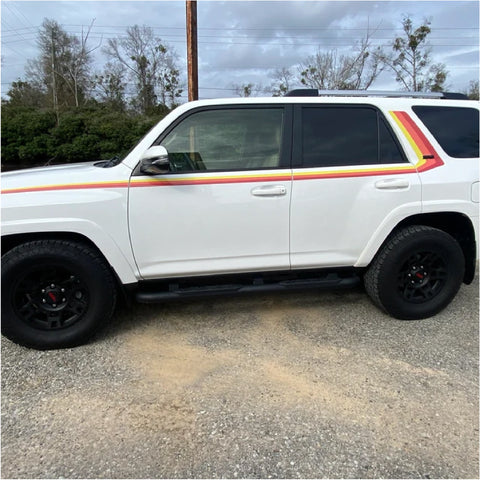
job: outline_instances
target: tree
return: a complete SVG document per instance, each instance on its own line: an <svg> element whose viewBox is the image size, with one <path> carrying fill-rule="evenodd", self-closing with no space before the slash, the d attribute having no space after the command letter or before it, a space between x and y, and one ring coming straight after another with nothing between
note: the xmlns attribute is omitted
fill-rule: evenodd
<svg viewBox="0 0 480 480"><path fill-rule="evenodd" d="M441 92L446 90L446 80L448 73L445 64L439 63L431 66L429 69L425 79L424 89L427 91L436 92Z"/></svg>
<svg viewBox="0 0 480 480"><path fill-rule="evenodd" d="M65 67L67 74L63 77L73 94L75 99L75 106L79 107L79 97L80 93L85 94L87 88L89 77L89 72L90 54L100 46L100 44L92 48L87 48L87 43L90 32L94 22L93 20L85 34L84 35L83 26L80 41L74 36L72 41L70 61L66 63Z"/></svg>
<svg viewBox="0 0 480 480"><path fill-rule="evenodd" d="M32 107L39 108L47 104L45 92L41 89L31 83L18 79L16 82L12 82L11 86L7 93L9 99L8 104L12 107Z"/></svg>
<svg viewBox="0 0 480 480"><path fill-rule="evenodd" d="M380 48L374 49L372 48L369 32L363 40L357 45L353 54L339 54L337 50L331 50L327 52L318 51L315 55L308 57L302 64L300 68L300 75L299 79L302 84L312 88L332 90L333 89L352 89L359 90L368 89L384 68L383 58L384 56Z"/></svg>
<svg viewBox="0 0 480 480"><path fill-rule="evenodd" d="M475 81L470 81L469 87L467 92L466 93L469 99L474 100L479 100L479 81L477 80Z"/></svg>
<svg viewBox="0 0 480 480"><path fill-rule="evenodd" d="M125 67L119 63L114 64L110 63L107 63L103 72L95 75L95 82L94 87L101 102L105 104L113 110L123 112L126 106L125 99L125 90L126 86L125 77Z"/></svg>
<svg viewBox="0 0 480 480"><path fill-rule="evenodd" d="M177 55L173 49L162 42L160 38L154 36L153 30L149 27L137 25L127 28L125 38L110 39L104 51L113 61L124 66L128 72L136 87L136 95L133 102L134 106L144 113L150 113L156 106L159 98L163 105L169 103L172 107L182 92L180 85L180 74L176 64Z"/></svg>
<svg viewBox="0 0 480 480"><path fill-rule="evenodd" d="M395 38L392 45L393 53L384 57L384 61L396 75L396 81L400 83L406 91L440 91L444 89L446 80L448 73L443 64L431 64L430 54L432 50L428 47L427 38L431 31L430 26L431 22L427 19L420 26L415 27L411 18L407 16L402 21L403 32L402 36Z"/></svg>
<svg viewBox="0 0 480 480"><path fill-rule="evenodd" d="M91 24L86 34L82 32L81 39L69 34L54 20L45 19L40 29L37 43L41 52L37 59L29 61L27 68L27 78L32 85L46 93L58 117L60 109L71 106L78 106L86 100L88 87L90 82L89 71L91 60L91 53L96 47L92 49L87 48L88 35L92 26Z"/></svg>
<svg viewBox="0 0 480 480"><path fill-rule="evenodd" d="M261 95L264 90L262 85L253 83L241 84L233 83L233 89L236 95L242 97L253 97Z"/></svg>
<svg viewBox="0 0 480 480"><path fill-rule="evenodd" d="M270 87L270 91L274 97L283 96L291 90L291 86L295 78L295 77L291 70L285 67L280 68L282 69L276 69L271 76L274 81Z"/></svg>

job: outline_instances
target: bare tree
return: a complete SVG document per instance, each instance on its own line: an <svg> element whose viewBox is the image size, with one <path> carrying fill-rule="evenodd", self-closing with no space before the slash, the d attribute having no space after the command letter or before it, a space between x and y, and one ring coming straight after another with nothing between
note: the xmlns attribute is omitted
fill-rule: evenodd
<svg viewBox="0 0 480 480"><path fill-rule="evenodd" d="M72 42L72 53L70 61L66 64L65 68L68 75L62 75L73 94L75 99L75 105L79 107L79 98L80 88L85 88L86 80L89 75L90 54L101 46L101 42L91 48L87 48L87 41L95 20L94 18L84 34L83 26L80 40Z"/></svg>
<svg viewBox="0 0 480 480"><path fill-rule="evenodd" d="M292 84L295 80L295 76L289 68L284 67L275 70L270 77L274 80L269 89L273 96L283 96L291 90Z"/></svg>
<svg viewBox="0 0 480 480"><path fill-rule="evenodd" d="M479 100L479 81L477 80L475 80L470 81L468 90L466 93L470 100Z"/></svg>
<svg viewBox="0 0 480 480"><path fill-rule="evenodd" d="M53 107L57 114L60 107L69 106L79 106L86 96L89 83L89 71L91 60L91 52L100 46L88 48L87 43L90 31L93 25L93 20L85 34L82 29L81 39L69 34L54 20L45 19L40 29L37 42L40 49L40 55L37 59L29 61L26 70L27 78L32 85L47 92L52 101Z"/></svg>
<svg viewBox="0 0 480 480"><path fill-rule="evenodd" d="M318 51L315 55L309 57L301 64L299 81L303 84L311 88L325 89L329 90L334 89L368 89L384 68L383 55L381 50L378 46L375 50L371 44L371 34L367 33L366 37L361 40L356 46L353 54L339 54L337 50L331 50L327 52Z"/></svg>
<svg viewBox="0 0 480 480"><path fill-rule="evenodd" d="M260 84L249 83L243 84L233 83L233 89L236 95L240 97L254 97L259 96L263 94L264 90L263 86Z"/></svg>
<svg viewBox="0 0 480 480"><path fill-rule="evenodd" d="M134 103L144 114L156 106L159 96L162 104L173 104L175 99L179 97L182 91L180 87L179 71L176 65L176 54L172 48L163 43L160 38L154 36L153 30L149 27L136 25L127 29L125 38L110 39L104 51L114 61L123 65L129 73L130 78L135 81L137 92Z"/></svg>

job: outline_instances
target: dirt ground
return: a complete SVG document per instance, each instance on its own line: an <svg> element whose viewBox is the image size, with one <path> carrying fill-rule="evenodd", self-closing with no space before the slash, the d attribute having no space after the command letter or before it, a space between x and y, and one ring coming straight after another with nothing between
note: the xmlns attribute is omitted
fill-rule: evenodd
<svg viewBox="0 0 480 480"><path fill-rule="evenodd" d="M404 322L393 319L375 309L361 289L338 292L310 292L199 300L151 306L140 305L121 309L91 344L74 349L46 352L31 351L2 338L2 478L405 478L479 478L478 331L478 279L475 284L463 287L451 307L431 320Z"/></svg>

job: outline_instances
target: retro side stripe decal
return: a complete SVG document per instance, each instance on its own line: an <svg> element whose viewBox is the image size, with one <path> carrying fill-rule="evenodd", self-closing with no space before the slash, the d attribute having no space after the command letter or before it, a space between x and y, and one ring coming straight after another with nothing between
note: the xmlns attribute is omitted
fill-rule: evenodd
<svg viewBox="0 0 480 480"><path fill-rule="evenodd" d="M399 111L393 112L393 110L390 114L402 131L417 155L418 161L415 166L418 172L422 172L443 165L444 163L437 152L423 133L406 112Z"/></svg>
<svg viewBox="0 0 480 480"><path fill-rule="evenodd" d="M167 178L132 178L130 185L132 187L172 186L175 185L199 185L216 184L239 183L264 182L279 181L288 181L292 179L291 173L289 172L271 173L266 172L261 174L244 174L220 176L204 176L192 178L184 176L174 176Z"/></svg>
<svg viewBox="0 0 480 480"><path fill-rule="evenodd" d="M416 154L418 161L416 165L407 164L384 167L380 166L371 168L366 168L319 170L298 170L292 174L288 172L283 172L255 174L209 175L192 177L180 175L167 178L132 178L130 182L126 181L118 181L49 185L33 187L22 187L2 190L2 194L32 192L89 189L122 188L129 187L146 187L192 185L224 184L237 183L266 182L295 180L305 180L335 178L358 177L401 174L423 172L443 165L443 161L425 136L407 113L402 111L391 111L390 114L405 136Z"/></svg>
<svg viewBox="0 0 480 480"><path fill-rule="evenodd" d="M128 181L109 181L105 182L79 183L66 184L49 185L30 187L21 187L9 189L4 189L0 192L3 194L15 193L36 192L47 191L70 190L93 189L118 188L123 188L128 187L129 183Z"/></svg>

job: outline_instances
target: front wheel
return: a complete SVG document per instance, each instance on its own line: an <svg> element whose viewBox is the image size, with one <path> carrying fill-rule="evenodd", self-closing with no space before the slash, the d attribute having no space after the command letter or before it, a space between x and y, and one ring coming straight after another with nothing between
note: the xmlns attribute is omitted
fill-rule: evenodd
<svg viewBox="0 0 480 480"><path fill-rule="evenodd" d="M383 247L372 262L364 277L365 285L368 294L376 304L395 318L409 320L427 318L436 314L448 305L457 293L464 277L465 263L463 252L457 241L445 232L431 227L423 226L411 226L398 231Z"/></svg>
<svg viewBox="0 0 480 480"><path fill-rule="evenodd" d="M111 317L116 301L116 290L112 274L101 256L93 249L85 245L63 240L43 240L29 242L15 247L2 257L2 334L13 341L22 345L39 349L48 349L72 347L86 342L104 321Z"/></svg>

